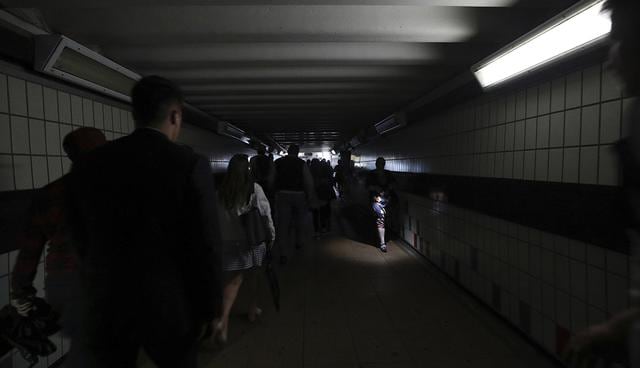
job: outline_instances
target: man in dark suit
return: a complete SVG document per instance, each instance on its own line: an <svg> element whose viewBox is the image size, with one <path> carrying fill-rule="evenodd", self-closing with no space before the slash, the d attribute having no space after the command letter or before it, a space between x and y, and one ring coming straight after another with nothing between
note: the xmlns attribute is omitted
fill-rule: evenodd
<svg viewBox="0 0 640 368"><path fill-rule="evenodd" d="M197 341L207 323L220 313L221 290L219 257L216 250L218 235L215 214L215 189L209 165L206 159L175 143L181 129L183 99L178 87L163 78L152 76L141 79L132 90L133 113L138 127L132 134L112 142L95 151L72 171L70 195L68 199L73 240L78 252L86 303L81 336L72 348L69 364L75 367L98 367L121 368L135 367L138 353L141 347L158 367L196 368Z"/></svg>

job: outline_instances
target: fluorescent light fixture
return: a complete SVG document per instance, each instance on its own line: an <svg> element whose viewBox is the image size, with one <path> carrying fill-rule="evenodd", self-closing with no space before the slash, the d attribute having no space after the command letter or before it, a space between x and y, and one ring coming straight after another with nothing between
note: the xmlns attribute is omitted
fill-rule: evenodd
<svg viewBox="0 0 640 368"><path fill-rule="evenodd" d="M64 36L58 35L41 35L35 37L35 47L34 68L39 71L105 94L115 98L129 102L131 89L141 77L137 74L129 70L96 52Z"/></svg>
<svg viewBox="0 0 640 368"><path fill-rule="evenodd" d="M404 113L396 113L375 124L375 131L380 135L387 133L402 127L406 126L406 118Z"/></svg>
<svg viewBox="0 0 640 368"><path fill-rule="evenodd" d="M514 43L473 67L472 70L480 83L484 88L491 87L520 75L592 44L606 37L611 29L611 21L608 13L601 11L605 0L583 2L539 27Z"/></svg>
<svg viewBox="0 0 640 368"><path fill-rule="evenodd" d="M331 149L331 152L330 150L331 155L337 155L337 151L335 149Z"/></svg>
<svg viewBox="0 0 640 368"><path fill-rule="evenodd" d="M218 121L217 132L218 134L232 138L236 139L246 144L250 144L250 139L245 132L241 129L227 122L223 121Z"/></svg>

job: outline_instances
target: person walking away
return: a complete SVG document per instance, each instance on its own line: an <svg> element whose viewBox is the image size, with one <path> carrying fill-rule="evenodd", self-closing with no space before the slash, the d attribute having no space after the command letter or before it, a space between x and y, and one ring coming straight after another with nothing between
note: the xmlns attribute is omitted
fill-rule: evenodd
<svg viewBox="0 0 640 368"><path fill-rule="evenodd" d="M221 209L227 212L218 216L222 219L224 215L234 219L240 224L240 217L255 209L264 219L269 232L269 242L262 241L256 244L240 244L235 240L240 239L246 240L251 238L248 234L229 241L224 241L223 254L223 269L225 273L225 279L223 293L223 304L221 317L213 325L213 335L218 343L225 344L227 340L230 314L239 290L246 278L249 288L250 301L248 313L249 321L254 322L263 312L258 306L257 271L263 264L267 251L267 247L271 247L275 238L275 230L271 216L270 204L261 186L257 183L253 183L250 176L248 157L242 153L233 156L229 163L227 171L218 193ZM253 229L242 228L239 230L248 232ZM231 226L227 226L225 230L230 231Z"/></svg>
<svg viewBox="0 0 640 368"><path fill-rule="evenodd" d="M183 122L183 94L172 82L157 76L147 76L137 82L131 93L133 113L137 129L130 135L113 141L94 151L71 172L68 204L72 241L78 253L87 313L82 314L81 342L72 346L69 359L73 367L94 368L134 367L141 347L158 368L195 368L197 364L197 343L203 331L221 311L222 289L216 209L216 198L213 177L207 159L194 153L190 148L176 144ZM81 361L73 361L74 348L83 352Z"/></svg>
<svg viewBox="0 0 640 368"><path fill-rule="evenodd" d="M376 218L376 225L379 243L379 248L383 253L387 253L387 248L386 244L385 235L386 202L383 196L379 193L375 193L373 196L372 208Z"/></svg>
<svg viewBox="0 0 640 368"><path fill-rule="evenodd" d="M605 360L606 367L612 362L621 362L633 368L640 368L640 174L640 104L638 100L640 96L640 21L640 3L636 0L608 0L605 6L611 13L612 27L609 39L613 41L610 54L610 64L616 71L622 81L627 95L634 97L629 116L630 131L627 137L620 141L618 145L624 176L623 183L627 198L628 212L628 231L631 249L631 284L630 301L631 307L613 316L606 322L592 326L579 333L573 338L565 352L564 358L571 367L597 366L598 360Z"/></svg>
<svg viewBox="0 0 640 368"><path fill-rule="evenodd" d="M259 184L271 203L273 200L273 193L271 185L275 171L273 167L273 162L266 154L266 150L264 146L260 146L257 151L257 155L250 158L250 169L251 175L255 183Z"/></svg>
<svg viewBox="0 0 640 368"><path fill-rule="evenodd" d="M28 223L18 237L18 253L11 277L11 303L23 317L28 316L33 307L33 303L36 293L33 283L42 254L47 246L45 265L45 298L54 310L60 314L61 333L73 341L78 327L77 317L80 300L79 276L77 272L78 262L77 256L67 236L64 201L68 178L67 174L47 185L38 191L29 211ZM63 143L63 149L73 164L80 161L88 152L107 143L105 136L98 128L83 127L75 130L65 136Z"/></svg>
<svg viewBox="0 0 640 368"><path fill-rule="evenodd" d="M375 210L376 206L383 206L385 210L383 223L384 223L383 229L388 227L388 222L392 208L390 206L395 198L395 193L394 191L395 179L390 171L385 170L386 160L382 157L378 157L376 161L376 168L367 173L365 182L369 193L369 198L375 199L374 200L371 207L374 208L374 213L378 230L378 235L380 235L380 228L378 224L379 218L379 213ZM383 238L380 242L380 249L384 252L386 252L386 240ZM381 197L379 202L375 200L376 197ZM384 229L382 232L384 238L385 233ZM381 244L385 244L384 248Z"/></svg>
<svg viewBox="0 0 640 368"><path fill-rule="evenodd" d="M299 146L293 144L289 146L287 156L279 158L275 162L276 218L276 230L277 234L276 247L280 255L280 261L283 265L287 263L290 250L294 245L299 250L307 241L305 234L309 233L311 228L310 211L310 203L315 202L315 193L313 181L308 167L304 160L298 158Z"/></svg>

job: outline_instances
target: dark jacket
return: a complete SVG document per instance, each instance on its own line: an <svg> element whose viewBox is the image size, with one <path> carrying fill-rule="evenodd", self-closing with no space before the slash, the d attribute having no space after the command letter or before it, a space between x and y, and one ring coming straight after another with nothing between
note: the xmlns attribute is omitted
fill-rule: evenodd
<svg viewBox="0 0 640 368"><path fill-rule="evenodd" d="M118 321L160 325L167 334L185 335L191 329L219 314L221 303L220 259L217 249L216 195L210 168L206 159L193 153L191 149L172 143L162 133L149 129L139 129L129 136L114 141L98 149L72 171L68 196L69 218L72 225L71 236L81 262L80 270L93 314L107 313Z"/></svg>
<svg viewBox="0 0 640 368"><path fill-rule="evenodd" d="M305 186L303 172L306 167L306 163L301 159L297 157L288 155L280 158L275 161L276 178L275 185L275 191L305 191Z"/></svg>

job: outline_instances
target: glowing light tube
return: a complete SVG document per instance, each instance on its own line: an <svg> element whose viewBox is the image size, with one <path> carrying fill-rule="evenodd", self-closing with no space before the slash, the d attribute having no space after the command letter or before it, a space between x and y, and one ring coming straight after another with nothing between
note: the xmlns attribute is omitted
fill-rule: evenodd
<svg viewBox="0 0 640 368"><path fill-rule="evenodd" d="M604 0L594 2L592 1L585 5L577 8L556 20L552 21L513 44L506 47L503 52L499 52L495 55L473 67L472 70L483 88L494 86L569 54L607 36L611 29L611 21L608 13L602 11Z"/></svg>

